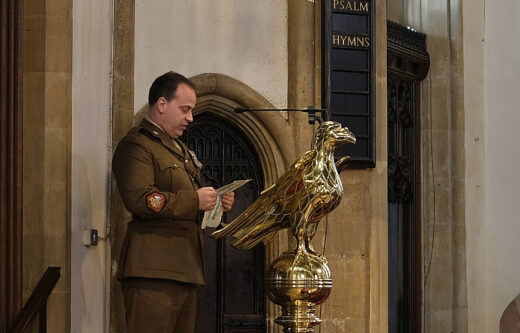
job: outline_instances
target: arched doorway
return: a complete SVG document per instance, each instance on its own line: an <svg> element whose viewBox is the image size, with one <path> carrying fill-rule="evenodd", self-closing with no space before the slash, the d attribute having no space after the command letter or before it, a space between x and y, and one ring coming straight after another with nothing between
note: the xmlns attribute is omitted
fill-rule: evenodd
<svg viewBox="0 0 520 333"><path fill-rule="evenodd" d="M227 240L214 240L209 236L213 229L208 229L205 233L204 251L206 278L207 285L199 289L198 314L196 332L265 332L265 298L263 288L263 277L265 258L265 247L260 245L249 251L240 251L232 248ZM202 182L206 186L217 188L238 179L252 179L249 183L237 190L234 208L222 218L224 222L232 220L257 198L264 185L264 178L259 157L246 135L228 121L210 112L202 111L196 115L194 123L186 132L183 138L190 149L194 150L203 166Z"/></svg>

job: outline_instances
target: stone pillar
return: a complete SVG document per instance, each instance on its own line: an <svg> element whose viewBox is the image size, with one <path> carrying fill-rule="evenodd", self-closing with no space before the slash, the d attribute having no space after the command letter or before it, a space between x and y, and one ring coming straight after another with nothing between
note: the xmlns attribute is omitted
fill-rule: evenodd
<svg viewBox="0 0 520 333"><path fill-rule="evenodd" d="M313 242L316 250L326 255L333 277L333 288L330 298L317 309L317 314L324 322L315 330L319 332L354 331L386 332L387 325L387 203L386 94L386 3L377 1L376 14L376 100L376 165L375 169L345 170L341 176L345 190L340 206L320 222L318 232ZM321 7L316 8L311 1L292 1L288 1L288 107L305 107L319 103L319 84L318 55L321 51L319 40L320 19L316 15ZM293 135L295 149L287 159L288 163L295 160L301 153L309 148L313 132L309 127L306 114L292 113L290 117L290 132L286 135ZM321 1L316 1L315 6L320 6Z"/></svg>
<svg viewBox="0 0 520 333"><path fill-rule="evenodd" d="M305 108L315 104L315 34L315 21L314 23L315 3L307 0L290 0L288 3L288 108ZM309 149L313 133L312 128L307 123L307 116L305 113L293 112L289 116L291 124L292 135L295 139L294 156L288 157L287 161L291 164L304 151Z"/></svg>
<svg viewBox="0 0 520 333"><path fill-rule="evenodd" d="M60 279L49 297L47 311L47 327L49 332L67 332L70 328L70 194L71 146L71 107L72 41L72 0L29 0L24 2L24 18L26 26L24 30L24 47L26 51L24 58L24 76L23 135L25 144L23 152L24 164L23 266L23 298L27 300L46 268L50 266L62 266Z"/></svg>
<svg viewBox="0 0 520 333"><path fill-rule="evenodd" d="M135 0L114 0L114 34L113 65L114 71L113 75L112 144L113 150L132 126L134 117L134 79L135 37ZM130 215L125 208L119 195L116 183L112 180L111 193L110 224L110 240L112 264L112 269L116 269L120 251L126 229L126 224L130 219ZM124 332L124 307L120 284L115 276L116 272L112 270L110 284L110 332Z"/></svg>

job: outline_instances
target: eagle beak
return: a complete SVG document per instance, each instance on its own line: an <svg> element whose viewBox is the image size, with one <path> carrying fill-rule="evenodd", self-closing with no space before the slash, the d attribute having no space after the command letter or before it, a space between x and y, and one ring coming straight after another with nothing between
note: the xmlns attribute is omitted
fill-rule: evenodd
<svg viewBox="0 0 520 333"><path fill-rule="evenodd" d="M345 128L347 132L347 142L350 143L355 144L356 142L356 138L354 134L347 128Z"/></svg>

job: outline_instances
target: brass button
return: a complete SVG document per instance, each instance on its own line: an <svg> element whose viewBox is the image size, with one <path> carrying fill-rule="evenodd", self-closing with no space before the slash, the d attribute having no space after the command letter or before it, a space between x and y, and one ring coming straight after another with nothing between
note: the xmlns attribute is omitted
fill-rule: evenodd
<svg viewBox="0 0 520 333"><path fill-rule="evenodd" d="M186 165L188 162L187 158L185 161Z"/></svg>

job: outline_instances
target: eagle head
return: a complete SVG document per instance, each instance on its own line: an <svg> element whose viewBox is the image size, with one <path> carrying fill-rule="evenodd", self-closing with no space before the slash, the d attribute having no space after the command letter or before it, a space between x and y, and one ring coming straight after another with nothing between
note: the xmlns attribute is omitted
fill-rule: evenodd
<svg viewBox="0 0 520 333"><path fill-rule="evenodd" d="M356 143L356 139L354 134L346 127L342 127L340 123L333 121L326 121L321 123L317 130L313 143L312 147L326 147L332 150L343 144L348 143Z"/></svg>

